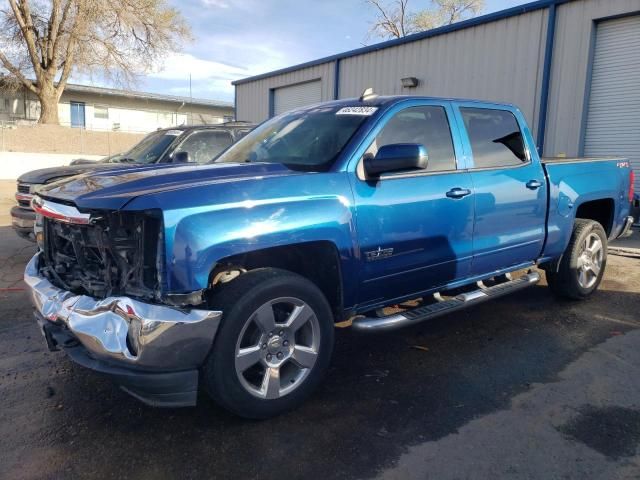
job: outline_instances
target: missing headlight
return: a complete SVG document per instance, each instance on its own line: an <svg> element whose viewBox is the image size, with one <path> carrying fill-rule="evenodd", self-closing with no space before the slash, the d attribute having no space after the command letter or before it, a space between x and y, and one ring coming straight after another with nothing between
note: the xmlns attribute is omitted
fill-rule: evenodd
<svg viewBox="0 0 640 480"><path fill-rule="evenodd" d="M42 273L53 283L60 287L78 294L84 294L97 298L103 298L115 295L125 295L150 300L160 299L161 267L158 254L161 249L162 221L160 212L154 211L144 212L100 212L93 216L90 225L68 224L45 218L43 223L44 245L44 261L41 267Z"/></svg>

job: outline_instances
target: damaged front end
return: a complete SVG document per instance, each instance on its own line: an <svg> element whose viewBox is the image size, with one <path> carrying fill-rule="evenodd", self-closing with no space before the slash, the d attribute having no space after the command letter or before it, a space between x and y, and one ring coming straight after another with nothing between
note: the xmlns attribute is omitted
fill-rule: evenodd
<svg viewBox="0 0 640 480"><path fill-rule="evenodd" d="M128 212L122 211L81 213L75 207L37 198L32 205L40 216L38 237L41 249L28 264L24 275L36 312L36 317L51 350L63 347L70 357L85 366L114 376L121 386L138 398L150 404L178 406L195 404L198 370L210 350L223 312L174 305L176 298L195 303L199 295L163 296L162 279L164 260L164 239L161 211Z"/></svg>
<svg viewBox="0 0 640 480"><path fill-rule="evenodd" d="M112 212L72 217L62 214L57 217L51 215L53 208L50 203L41 201L35 210L43 215L42 224L42 263L40 271L50 282L64 290L97 298L119 295L131 296L145 301L160 301L164 245L161 211L131 212Z"/></svg>

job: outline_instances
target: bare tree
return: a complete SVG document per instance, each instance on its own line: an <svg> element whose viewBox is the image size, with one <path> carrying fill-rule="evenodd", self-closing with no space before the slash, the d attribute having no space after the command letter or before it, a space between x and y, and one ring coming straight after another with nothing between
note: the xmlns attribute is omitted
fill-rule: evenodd
<svg viewBox="0 0 640 480"><path fill-rule="evenodd" d="M417 11L411 11L408 7L408 0L394 0L390 1L378 0L365 0L376 11L376 19L372 24L368 34L376 37L385 38L399 38L414 33L450 24L476 16L484 10L485 0L430 0L428 8Z"/></svg>
<svg viewBox="0 0 640 480"><path fill-rule="evenodd" d="M375 36L382 37L392 37L399 38L411 33L407 28L409 25L409 19L407 9L408 0L394 0L391 4L385 3L381 0L366 0L376 11L376 19L370 29L370 33Z"/></svg>
<svg viewBox="0 0 640 480"><path fill-rule="evenodd" d="M433 9L418 12L412 16L411 21L413 28L417 31L421 31L430 29L445 25L448 25L477 16L484 10L485 4L484 0L432 0Z"/></svg>
<svg viewBox="0 0 640 480"><path fill-rule="evenodd" d="M58 123L58 102L72 72L91 75L96 74L122 85L128 85L134 82L137 76L150 70L162 57L179 46L180 41L190 37L189 29L178 11L168 6L165 0L8 0L8 7L0 8L0 63L9 75L3 77L3 84L23 87L36 95L41 103L40 123Z"/></svg>

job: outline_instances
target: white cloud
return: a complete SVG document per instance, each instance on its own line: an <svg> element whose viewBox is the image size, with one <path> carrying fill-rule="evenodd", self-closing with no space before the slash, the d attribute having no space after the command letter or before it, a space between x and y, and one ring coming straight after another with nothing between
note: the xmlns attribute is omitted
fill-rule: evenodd
<svg viewBox="0 0 640 480"><path fill-rule="evenodd" d="M205 92L219 92L229 94L233 92L232 81L279 68L284 64L285 60L281 54L265 46L254 47L258 62L250 64L245 67L236 66L216 61L202 59L187 53L171 54L164 61L162 67L148 75L151 79L163 80L174 83L181 82L183 86L172 85L168 90L176 94L188 94L188 83L190 73L193 91L201 95Z"/></svg>
<svg viewBox="0 0 640 480"><path fill-rule="evenodd" d="M162 66L157 71L150 74L153 77L168 80L175 80L188 78L190 73L193 80L201 80L213 77L220 77L227 78L232 80L246 75L246 69L211 60L206 60L198 58L190 54L181 53L179 54L172 54L165 59Z"/></svg>

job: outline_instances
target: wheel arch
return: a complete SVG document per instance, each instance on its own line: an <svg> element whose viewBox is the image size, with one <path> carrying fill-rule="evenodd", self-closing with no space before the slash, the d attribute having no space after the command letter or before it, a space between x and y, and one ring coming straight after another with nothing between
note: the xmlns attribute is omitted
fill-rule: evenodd
<svg viewBox="0 0 640 480"><path fill-rule="evenodd" d="M612 198L601 198L599 199L593 199L581 202L577 205L575 219L580 219L593 220L601 224L605 231L608 237L612 234L614 218L615 218L615 200Z"/></svg>
<svg viewBox="0 0 640 480"><path fill-rule="evenodd" d="M216 286L215 280L221 272L239 267L248 271L260 268L277 268L299 274L314 283L324 294L331 307L335 323L344 319L343 275L338 248L332 241L311 241L307 242L252 250L222 258L216 262L209 274L209 288L215 292Z"/></svg>

